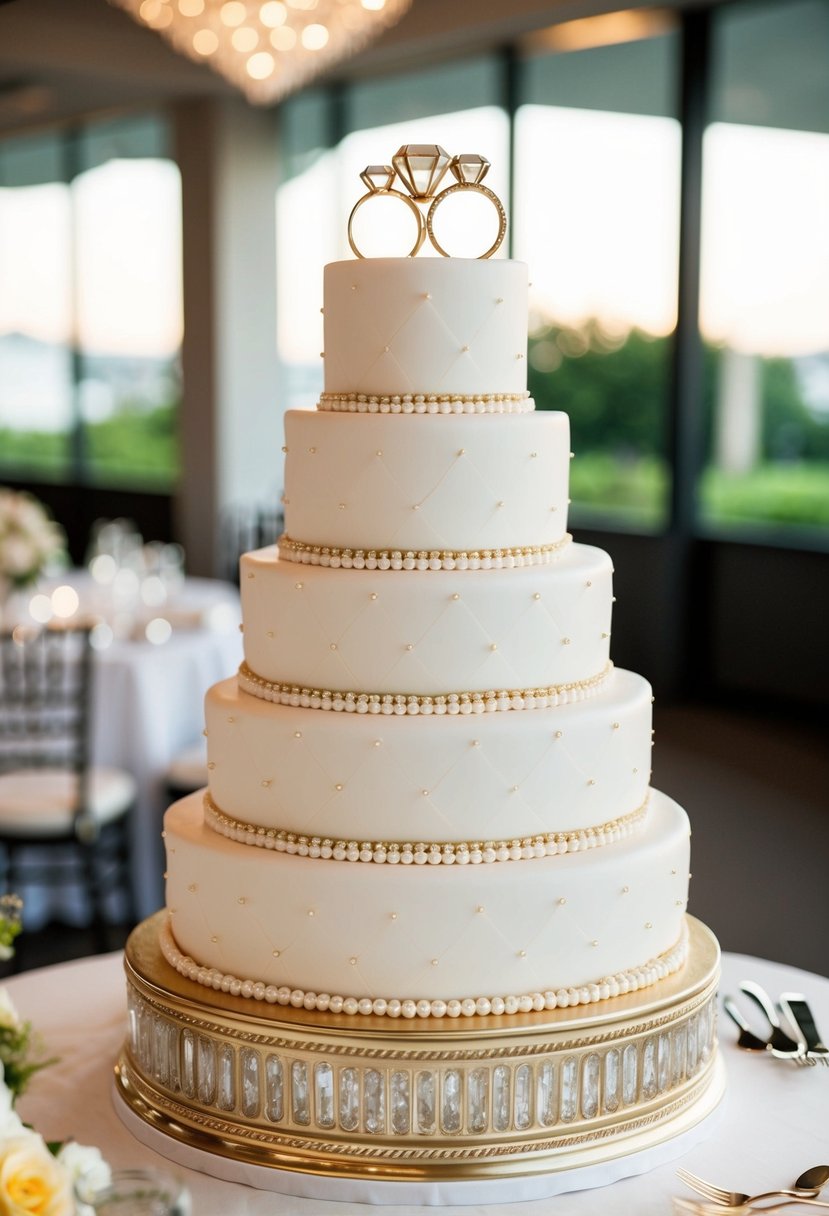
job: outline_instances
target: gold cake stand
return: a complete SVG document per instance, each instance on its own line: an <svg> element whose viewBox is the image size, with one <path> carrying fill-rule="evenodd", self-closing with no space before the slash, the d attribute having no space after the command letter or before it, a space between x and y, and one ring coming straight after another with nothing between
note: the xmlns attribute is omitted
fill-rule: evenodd
<svg viewBox="0 0 829 1216"><path fill-rule="evenodd" d="M380 1017L350 1017L264 1004L207 989L179 976L163 959L157 942L164 912L139 925L125 949L130 1031L116 1068L116 1092L135 1119L190 1150L250 1166L332 1179L430 1183L517 1178L588 1167L653 1148L696 1127L720 1103L725 1079L716 1044L716 990L719 974L719 945L706 927L689 916L690 957L680 972L648 989L592 1005L523 1015L401 1021Z"/></svg>

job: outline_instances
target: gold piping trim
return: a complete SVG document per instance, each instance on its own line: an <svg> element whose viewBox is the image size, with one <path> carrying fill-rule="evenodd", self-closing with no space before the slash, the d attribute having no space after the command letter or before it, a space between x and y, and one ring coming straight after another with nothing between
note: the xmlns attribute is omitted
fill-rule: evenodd
<svg viewBox="0 0 829 1216"><path fill-rule="evenodd" d="M595 848L626 838L641 827L646 816L648 798L633 812L588 828L546 833L510 839L449 842L360 841L307 835L241 821L221 811L208 792L204 794L205 821L216 832L237 842L288 854L339 861L387 864L444 865L488 864L558 855Z"/></svg>
<svg viewBox="0 0 829 1216"><path fill-rule="evenodd" d="M413 550L353 548L316 545L294 539L283 533L278 542L279 554L291 562L335 568L381 570L483 570L535 566L551 563L573 540L569 533L557 541L542 545L469 550Z"/></svg>
<svg viewBox="0 0 829 1216"><path fill-rule="evenodd" d="M294 707L361 713L407 715L425 714L430 715L457 714L547 708L585 699L600 689L614 665L609 661L600 673L584 680L549 686L516 690L493 690L433 695L358 693L351 691L321 690L264 679L243 662L238 669L239 685L244 691L261 699Z"/></svg>

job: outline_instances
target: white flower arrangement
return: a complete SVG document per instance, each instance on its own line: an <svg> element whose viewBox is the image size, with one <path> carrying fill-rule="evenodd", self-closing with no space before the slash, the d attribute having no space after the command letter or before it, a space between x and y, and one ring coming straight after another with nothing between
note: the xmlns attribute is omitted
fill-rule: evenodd
<svg viewBox="0 0 829 1216"><path fill-rule="evenodd" d="M97 1148L73 1142L48 1144L38 1132L22 1122L14 1107L17 1092L6 1083L4 1064L0 1060L0 1214L11 1216L94 1216L93 1209L75 1198L79 1190L107 1186L111 1176L110 1169ZM5 990L0 989L0 997L5 1027L18 1033L25 1027Z"/></svg>
<svg viewBox="0 0 829 1216"><path fill-rule="evenodd" d="M28 493L0 487L0 582L13 589L20 589L35 581L48 565L59 560L65 553L65 537L62 529L49 516L42 504Z"/></svg>
<svg viewBox="0 0 829 1216"><path fill-rule="evenodd" d="M35 1129L23 1123L15 1108L16 1099L27 1087L35 1073L56 1061L44 1058L34 1037L31 1023L21 1018L6 987L0 987L0 1216L94 1216L94 1209L77 1196L93 1194L109 1186L112 1176L111 1169L97 1148L72 1141L47 1143ZM14 942L21 929L22 902L16 894L0 896L0 959L10 959L14 953Z"/></svg>

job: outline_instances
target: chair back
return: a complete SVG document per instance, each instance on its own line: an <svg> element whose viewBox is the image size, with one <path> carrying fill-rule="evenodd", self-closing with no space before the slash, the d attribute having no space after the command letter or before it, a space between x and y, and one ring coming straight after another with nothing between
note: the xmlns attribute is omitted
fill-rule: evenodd
<svg viewBox="0 0 829 1216"><path fill-rule="evenodd" d="M92 650L89 628L84 626L31 628L19 626L11 632L0 632L0 773L21 770L60 768L74 773L77 792L76 813L86 806L86 785L89 767L92 673Z"/></svg>
<svg viewBox="0 0 829 1216"><path fill-rule="evenodd" d="M223 512L220 522L220 577L239 585L239 560L243 553L275 544L283 530L284 518L282 510L276 506L258 506L249 504L230 507Z"/></svg>

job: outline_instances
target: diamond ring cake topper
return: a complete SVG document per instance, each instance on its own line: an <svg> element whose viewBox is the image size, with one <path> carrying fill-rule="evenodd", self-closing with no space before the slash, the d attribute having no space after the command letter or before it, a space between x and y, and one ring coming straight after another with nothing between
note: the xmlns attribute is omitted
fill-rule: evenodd
<svg viewBox="0 0 829 1216"><path fill-rule="evenodd" d="M359 176L368 189L354 206L348 219L348 242L354 254L361 259L365 256L356 243L353 228L356 215L360 207L370 199L385 196L401 200L416 219L416 238L407 256L416 256L427 237L435 250L443 257L452 256L440 243L435 233L435 216L440 206L450 196L461 191L474 191L485 196L495 207L498 220L498 232L491 246L478 256L479 260L491 257L503 242L507 224L505 210L498 196L482 183L490 168L490 161L477 153L467 153L451 156L438 144L406 144L401 147L392 159L392 165L368 165ZM453 184L438 190L448 171L455 180Z"/></svg>

